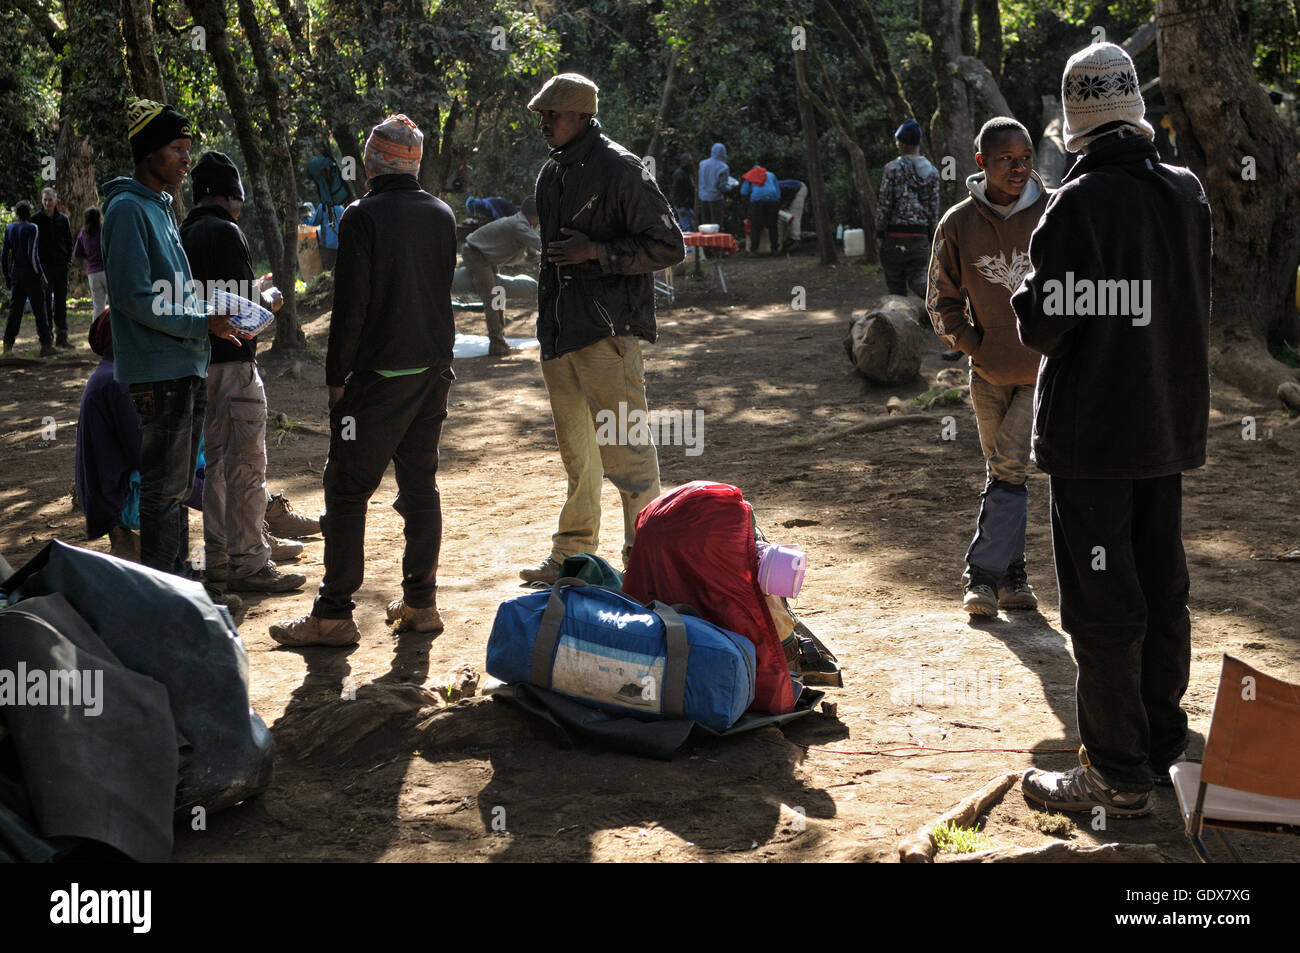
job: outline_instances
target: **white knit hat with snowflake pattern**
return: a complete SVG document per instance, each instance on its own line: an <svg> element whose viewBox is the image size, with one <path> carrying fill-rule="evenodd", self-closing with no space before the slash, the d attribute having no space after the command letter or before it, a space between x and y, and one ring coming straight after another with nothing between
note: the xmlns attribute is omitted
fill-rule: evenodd
<svg viewBox="0 0 1300 953"><path fill-rule="evenodd" d="M1133 62L1125 50L1112 43L1096 43L1074 54L1067 62L1062 81L1062 99L1065 123L1063 133L1065 149L1076 153L1096 138L1092 133L1100 127L1117 122L1122 122L1150 138L1154 138L1154 129L1145 119L1145 107Z"/></svg>

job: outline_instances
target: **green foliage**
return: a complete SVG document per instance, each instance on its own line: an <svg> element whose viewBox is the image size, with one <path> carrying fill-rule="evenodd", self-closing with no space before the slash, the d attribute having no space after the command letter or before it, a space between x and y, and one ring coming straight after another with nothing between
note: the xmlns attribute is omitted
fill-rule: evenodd
<svg viewBox="0 0 1300 953"><path fill-rule="evenodd" d="M41 177L43 156L53 155L57 125L59 84L56 57L43 37L23 14L6 8L0 11L0 193L7 205L25 197L35 205L40 187L46 184Z"/></svg>
<svg viewBox="0 0 1300 953"><path fill-rule="evenodd" d="M935 827L932 832L932 838L938 851L948 853L970 853L991 849L992 843L986 835L974 828L965 828L946 822Z"/></svg>
<svg viewBox="0 0 1300 953"><path fill-rule="evenodd" d="M1075 824L1066 815L1039 811L1033 811L1031 818L1032 824L1040 832L1057 837L1066 838L1072 837L1076 829Z"/></svg>
<svg viewBox="0 0 1300 953"><path fill-rule="evenodd" d="M1293 368L1300 368L1300 348L1288 343L1283 343L1272 350L1273 356L1282 363Z"/></svg>

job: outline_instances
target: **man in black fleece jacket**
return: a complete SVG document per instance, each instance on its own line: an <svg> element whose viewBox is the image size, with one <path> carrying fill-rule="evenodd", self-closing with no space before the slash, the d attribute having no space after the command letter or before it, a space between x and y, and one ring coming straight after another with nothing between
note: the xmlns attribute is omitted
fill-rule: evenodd
<svg viewBox="0 0 1300 953"><path fill-rule="evenodd" d="M397 630L438 631L443 627L436 605L436 574L442 530L440 499L436 479L440 433L447 414L455 331L449 296L456 258L455 216L445 203L420 188L417 178L424 136L411 120L399 113L372 129L363 157L370 191L346 209L339 224L339 245L326 365L331 421L331 444L324 474L325 511L320 520L325 543L325 574L310 616L271 626L270 635L281 644L346 646L358 642L361 635L352 619L353 595L363 581L365 520L368 503L392 460L399 492L393 507L404 517L403 597L388 604L387 617Z"/></svg>
<svg viewBox="0 0 1300 953"><path fill-rule="evenodd" d="M1078 668L1077 713L1081 739L1080 766L1066 773L1029 769L1021 784L1028 799L1057 809L1089 811L1099 807L1118 817L1148 813L1151 788L1185 752L1188 721L1179 704L1188 684L1190 659L1189 579L1181 537L1181 472L1204 465L1209 410L1210 211L1201 184L1189 170L1159 163L1132 62L1120 47L1102 42L1073 55L1063 78L1066 149L1085 152L1066 175L1029 242L1031 272L1012 299L1022 342L1043 354L1034 400L1033 460L1050 475L1051 516L1062 625L1071 634Z"/></svg>

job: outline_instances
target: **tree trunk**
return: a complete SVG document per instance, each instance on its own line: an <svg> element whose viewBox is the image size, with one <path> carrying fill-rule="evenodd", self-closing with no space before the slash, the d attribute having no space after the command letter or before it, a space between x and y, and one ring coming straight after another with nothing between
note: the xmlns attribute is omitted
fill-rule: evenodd
<svg viewBox="0 0 1300 953"><path fill-rule="evenodd" d="M1214 234L1212 264L1214 349L1211 365L1219 376L1253 394L1272 399L1280 383L1300 375L1271 357L1266 348L1267 339L1290 321L1300 254L1300 164L1294 135L1274 110L1256 78L1237 27L1234 5L1226 0L1158 0L1158 48L1163 93L1177 134L1180 153L1202 181L1210 202Z"/></svg>
<svg viewBox="0 0 1300 953"><path fill-rule="evenodd" d="M679 55L678 50L675 46L671 53L666 76L659 109L656 117L655 124L644 155L657 157L661 145L662 131L667 124L678 85L678 65ZM674 168L676 163L671 164Z"/></svg>
<svg viewBox="0 0 1300 953"><path fill-rule="evenodd" d="M62 121L56 147L56 188L74 238L83 227L85 209L98 205L99 201L94 175L93 156L89 138L75 134L71 120L65 117Z"/></svg>
<svg viewBox="0 0 1300 953"><path fill-rule="evenodd" d="M136 95L160 103L167 103L167 96L160 63L158 58L149 0L122 0L122 34L125 45L127 69L131 87ZM185 212L182 190L178 187L169 192L173 200L173 210L178 220L183 219Z"/></svg>
<svg viewBox="0 0 1300 953"><path fill-rule="evenodd" d="M273 265L283 259L283 240L278 228L278 220L271 188L269 183L260 139L255 129L243 79L230 44L225 0L187 0L193 19L206 31L208 49L235 125L235 131L246 166L245 175L250 187L265 248ZM291 277L288 289L282 288L287 307L294 283Z"/></svg>
<svg viewBox="0 0 1300 953"><path fill-rule="evenodd" d="M277 313L273 348L279 351L306 348L306 338L297 322L295 285L297 274L298 194L295 139L291 137L281 106L280 86L274 71L266 38L256 14L252 0L236 0L239 20L252 53L267 114L268 167L283 203L283 216L272 220L281 222L281 240L278 257L272 257L274 279L283 296L283 305Z"/></svg>
<svg viewBox="0 0 1300 953"><path fill-rule="evenodd" d="M932 58L938 106L930 124L931 139L935 158L942 160L950 157L955 161L956 177L941 183L943 204L946 208L957 200L960 188L968 176L979 170L974 161L972 145L974 132L970 116L970 103L966 84L962 81L957 65L962 56L960 41L961 32L957 0L920 0L921 23L932 42Z"/></svg>
<svg viewBox="0 0 1300 953"><path fill-rule="evenodd" d="M808 165L809 187L821 261L822 265L834 265L837 260L833 225L830 220L825 194L814 108L811 103L807 75L807 52L800 50L794 52L797 83L797 102Z"/></svg>
<svg viewBox="0 0 1300 953"><path fill-rule="evenodd" d="M1043 95L1041 99L1043 107L1041 120L1043 131L1037 147L1034 169L1049 188L1058 188L1071 162L1064 146L1062 132L1063 118L1059 100L1053 95Z"/></svg>
<svg viewBox="0 0 1300 953"><path fill-rule="evenodd" d="M988 69L996 85L1000 84L1002 79L1003 37L1000 18L999 6L997 0L975 0L975 13L978 19L978 39L977 56Z"/></svg>
<svg viewBox="0 0 1300 953"><path fill-rule="evenodd" d="M869 49L879 71L886 98L891 108L896 114L891 121L899 122L908 117L914 117L914 112L903 91L902 86L892 68L892 57L883 34L868 0L853 0L853 5L864 27Z"/></svg>

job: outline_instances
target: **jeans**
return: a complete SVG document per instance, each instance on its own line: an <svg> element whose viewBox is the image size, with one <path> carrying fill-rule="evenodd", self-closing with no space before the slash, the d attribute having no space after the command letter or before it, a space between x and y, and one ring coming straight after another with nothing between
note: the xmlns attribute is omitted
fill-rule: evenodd
<svg viewBox="0 0 1300 953"><path fill-rule="evenodd" d="M50 327L47 319L46 296L39 277L34 275L15 277L12 287L9 313L4 332L4 347L12 347L20 328L25 304L30 300L37 327L38 337L43 348L53 343Z"/></svg>
<svg viewBox="0 0 1300 953"><path fill-rule="evenodd" d="M141 563L164 572L185 575L189 552L188 516L186 501L192 492L206 405L206 381L202 378L191 376L178 379L129 385L131 400L140 416L142 437L140 519Z"/></svg>
<svg viewBox="0 0 1300 953"><path fill-rule="evenodd" d="M1113 787L1133 793L1152 789L1154 772L1162 772L1187 748L1187 717L1180 704L1189 682L1190 655L1189 578L1181 536L1181 473L1168 476L1137 480L1050 479L1052 532L1063 628L1071 635L1078 671L1076 690L1079 733L1093 765Z"/></svg>
<svg viewBox="0 0 1300 953"><path fill-rule="evenodd" d="M723 226L724 203L722 199L713 201L701 200L701 216L704 223L715 223Z"/></svg>
<svg viewBox="0 0 1300 953"><path fill-rule="evenodd" d="M255 362L240 360L210 364L207 382L208 404L205 425L205 474L203 496L205 564L208 569L228 565L230 576L247 577L261 570L270 559L271 547L261 532L267 508L266 473L266 399L263 384Z"/></svg>
<svg viewBox="0 0 1300 953"><path fill-rule="evenodd" d="M543 377L548 391L561 458L568 480L567 498L560 515L558 529L553 538L551 558L560 563L569 555L598 552L601 515L600 501L603 479L606 475L620 493L624 527L622 553L625 559L634 541L636 519L641 510L661 493L656 446L635 426L634 410L648 416L641 345L635 336L607 337L583 348L542 362ZM611 423L602 429L614 439L602 441L596 427L607 420ZM618 420L630 422L619 433Z"/></svg>
<svg viewBox="0 0 1300 953"><path fill-rule="evenodd" d="M403 598L408 607L421 608L436 605L436 577L442 530L440 497L436 479L441 429L446 418L449 389L455 378L450 361L415 374L389 378L374 372L354 372L347 380L343 396L330 412L331 442L323 478L326 509L320 520L325 543L325 572L311 613L319 618L336 619L350 618L355 605L351 597L363 583L365 526L368 502L381 482L390 460L394 463L398 494L393 507L404 518Z"/></svg>
<svg viewBox="0 0 1300 953"><path fill-rule="evenodd" d="M1027 525L1027 473L1029 461L1034 385L999 386L988 383L976 370L970 372L970 391L982 450L986 460L986 487L982 495L976 531L966 555L969 578L984 573L984 582L996 583L1012 565L1023 573L1025 540Z"/></svg>
<svg viewBox="0 0 1300 953"><path fill-rule="evenodd" d="M693 232L695 230L694 215L694 209L690 206L675 206L674 209L680 228L683 233Z"/></svg>
<svg viewBox="0 0 1300 953"><path fill-rule="evenodd" d="M909 289L921 299L926 298L930 250L930 241L924 234L895 237L887 235L881 241L881 262L889 294L907 295Z"/></svg>

